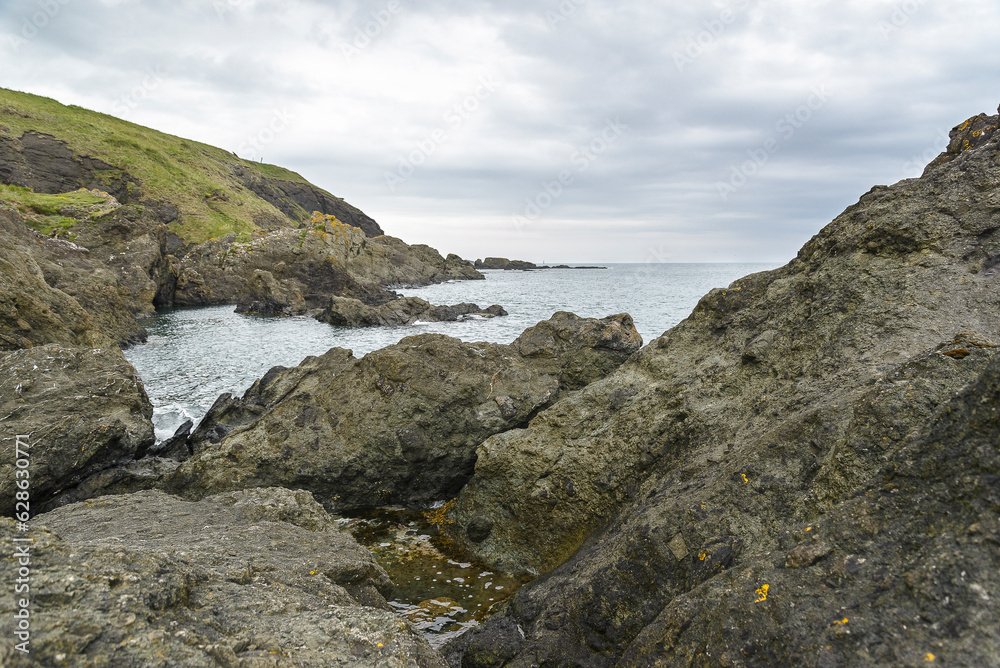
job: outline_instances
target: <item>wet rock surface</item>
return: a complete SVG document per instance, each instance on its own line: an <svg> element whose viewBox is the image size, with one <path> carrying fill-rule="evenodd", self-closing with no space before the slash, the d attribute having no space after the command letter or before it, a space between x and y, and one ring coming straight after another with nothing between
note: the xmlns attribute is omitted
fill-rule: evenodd
<svg viewBox="0 0 1000 668"><path fill-rule="evenodd" d="M195 495L247 487L278 485L311 490L325 505L342 510L398 504L418 506L452 498L472 473L476 446L492 434L521 427L558 397L611 370L637 351L642 342L627 314L598 320L557 313L556 317L527 330L513 344L467 343L443 335L429 334L404 338L401 342L355 360L347 350L335 348L292 369L275 368L251 387L241 399L221 396L191 437L196 455L181 465L165 484L180 494Z"/></svg>
<svg viewBox="0 0 1000 668"><path fill-rule="evenodd" d="M46 593L33 599L32 655L27 659L5 642L0 656L5 666L51 665L318 666L444 666L440 656L384 601L392 586L384 571L307 493L278 489L256 489L215 496L193 504L157 491L108 497L62 508L33 519L33 591ZM0 593L1 627L9 637L15 604L12 590ZM0 518L0 542L7 553L14 553L15 523ZM0 568L10 578L17 568L15 562L5 559Z"/></svg>

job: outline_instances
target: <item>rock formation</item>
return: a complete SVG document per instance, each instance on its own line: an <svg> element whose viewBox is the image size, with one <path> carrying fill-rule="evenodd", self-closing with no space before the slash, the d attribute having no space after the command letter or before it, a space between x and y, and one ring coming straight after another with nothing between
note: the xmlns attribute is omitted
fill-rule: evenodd
<svg viewBox="0 0 1000 668"><path fill-rule="evenodd" d="M283 168L244 161L229 153L43 98L0 89L0 199L3 230L11 235L0 250L15 259L10 267L0 264L0 290L16 290L24 318L6 305L0 317L12 323L0 330L3 350L23 347L40 337L23 333L33 319L49 328L70 305L63 296L28 286L41 275L48 286L77 299L89 316L73 315L77 335L61 334L60 342L68 342L89 326L125 346L143 340L145 334L134 317L152 314L155 307L237 304L241 312L271 315L316 314L329 305L330 297L348 297L376 307L399 296L390 287L483 278L468 261L384 235L378 224L361 211ZM113 138L103 142L94 136L95 123L114 128ZM28 227L60 241L42 240ZM80 196L77 189L93 189L93 197ZM78 204L90 198L92 207Z"/></svg>
<svg viewBox="0 0 1000 668"><path fill-rule="evenodd" d="M218 495L193 504L157 491L107 497L43 514L32 519L30 655L21 654L6 640L0 647L0 661L5 666L70 665L153 665L214 666L283 665L310 666L336 665L443 668L442 659L384 601L392 586L384 570L306 493L277 489L257 489ZM12 586L0 592L0 629L8 640L13 637L15 601ZM9 518L0 518L0 545L6 554L15 554L21 535ZM17 560L3 559L0 571L11 583L17 576Z"/></svg>
<svg viewBox="0 0 1000 668"><path fill-rule="evenodd" d="M507 312L497 304L484 309L475 304L465 303L448 306L435 306L422 299L414 297L399 298L371 308L359 300L345 297L333 297L326 308L317 316L317 320L341 327L396 326L412 324L418 321L427 322L438 322L455 321L472 317L487 317L506 316Z"/></svg>
<svg viewBox="0 0 1000 668"><path fill-rule="evenodd" d="M638 350L642 342L629 316L621 315L594 321L563 312L527 330L511 344L467 343L438 334L415 335L357 360L346 350L335 348L320 357L309 357L296 368L274 368L238 399L223 394L190 437L196 455L181 465L165 483L170 490L189 496L257 486L280 486L307 489L329 507L344 510L398 504L419 507L454 496L471 475L477 445L490 435L524 426L563 393L575 391L610 372Z"/></svg>
<svg viewBox="0 0 1000 668"><path fill-rule="evenodd" d="M391 285L474 272L467 263L318 216L303 230L270 223L249 237L188 243L132 196L143 184L120 172L122 197L76 225L74 243L27 230L24 211L0 210L0 361L1 497L12 499L12 434L27 434L32 445L32 509L62 506L32 519L36 610L34 631L46 663L253 665L279 656L289 664L443 665L441 657L385 608L386 576L315 501L337 510L454 500L439 511L451 545L500 569L539 574L489 619L445 648L450 664L467 668L551 666L993 665L1000 654L1000 454L1000 116L981 115L953 129L949 147L919 178L873 189L810 240L786 267L749 276L705 296L687 319L644 348L627 315L595 320L559 313L507 344L463 343L442 335L420 335L357 359L341 348L268 373L240 398L222 395L200 426L156 447L144 390L113 344L135 335L118 315L156 303L215 303L243 294L248 308L280 314L327 310L332 295L363 316L392 303ZM16 603L10 588L0 596L0 632L10 638ZM251 183L293 211L297 188ZM18 527L1 520L0 547L11 555ZM25 661L4 644L3 666ZM76 156L79 169L109 170ZM225 211L224 192L205 197ZM12 162L0 174L27 173ZM14 561L0 564L10 581Z"/></svg>
<svg viewBox="0 0 1000 668"><path fill-rule="evenodd" d="M474 263L475 269L500 270L531 270L539 268L535 264L527 261L519 260L510 260L506 258L492 257L488 257L483 260L477 259Z"/></svg>
<svg viewBox="0 0 1000 668"><path fill-rule="evenodd" d="M935 658L958 665L984 665L1000 656L993 592L998 590L1000 523L995 498L1000 462L996 454L1000 325L1000 163L997 137L966 146L963 135L998 124L989 116L954 129L955 152L939 159L923 177L873 189L813 238L786 267L741 279L704 297L689 318L652 343L610 376L556 402L523 429L496 435L479 447L475 474L454 503L454 534L474 555L508 569L548 573L516 594L505 610L450 649L468 666L586 665L918 665Z"/></svg>
<svg viewBox="0 0 1000 668"><path fill-rule="evenodd" d="M131 460L154 441L151 406L139 379L116 345L103 349L73 348L50 344L8 353L0 358L0 514L12 515L15 504L15 449L18 435L25 436L30 448L30 495L32 507L38 509L63 490L74 487L83 479L100 471Z"/></svg>

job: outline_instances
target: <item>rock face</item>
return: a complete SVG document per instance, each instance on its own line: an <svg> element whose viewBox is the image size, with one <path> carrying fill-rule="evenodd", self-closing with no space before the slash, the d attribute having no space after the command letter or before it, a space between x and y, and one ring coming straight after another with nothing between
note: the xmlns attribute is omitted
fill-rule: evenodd
<svg viewBox="0 0 1000 668"><path fill-rule="evenodd" d="M190 438L197 454L180 466L167 483L171 490L193 496L240 488L277 485L310 490L329 507L351 509L396 504L419 506L453 497L472 473L476 446L492 434L525 426L536 414L566 392L574 391L623 362L641 346L641 339L627 314L596 320L558 313L554 318L527 330L512 344L465 343L442 335L428 334L411 337L357 360L348 351L335 348L292 369L275 368L250 388L241 400L223 395Z"/></svg>
<svg viewBox="0 0 1000 668"><path fill-rule="evenodd" d="M75 154L64 142L49 134L37 132L27 132L18 138L0 135L0 182L28 187L37 192L48 193L58 193L72 191L82 187L106 189L120 201L127 202L130 194L138 184L134 178L102 160Z"/></svg>
<svg viewBox="0 0 1000 668"><path fill-rule="evenodd" d="M347 224L360 229L369 237L376 237L385 234L377 222L352 205L310 184L268 177L255 170L244 167L234 166L233 172L244 186L274 206L292 220L301 222L308 221L314 212L333 216Z"/></svg>
<svg viewBox="0 0 1000 668"><path fill-rule="evenodd" d="M478 557L505 568L548 573L518 593L504 610L453 647L464 666L843 665L918 665L935 659L962 665L990 664L1000 652L995 630L1000 619L991 594L1000 588L995 542L1000 541L996 485L1000 469L996 452L1000 324L1000 148L996 135L934 164L923 177L873 189L813 238L786 267L739 280L704 297L691 315L606 378L562 398L521 429L498 434L480 445L475 473L455 502L453 537ZM988 117L953 130L955 138L977 123L986 127L1000 119Z"/></svg>
<svg viewBox="0 0 1000 668"><path fill-rule="evenodd" d="M26 657L6 641L0 650L3 666L55 665L316 666L444 667L441 657L384 602L392 585L383 569L306 493L277 489L257 489L218 495L193 504L157 491L110 497L58 509L33 519L31 531L31 655ZM9 586L0 595L0 627L7 638L13 637L15 597ZM17 533L11 519L0 519L0 543L7 554L15 554ZM5 558L0 565L5 578L16 579L17 561Z"/></svg>
<svg viewBox="0 0 1000 668"><path fill-rule="evenodd" d="M484 309L475 304L465 303L449 306L435 306L422 299L414 297L399 298L371 308L359 300L345 297L333 297L317 319L336 326L348 327L399 326L411 324L418 321L428 322L455 321L475 316L482 317L506 316L507 312L497 304Z"/></svg>
<svg viewBox="0 0 1000 668"><path fill-rule="evenodd" d="M280 315L318 314L334 295L357 299L374 308L397 297L390 287L483 278L468 261L384 235L378 223L356 208L281 167L248 162L220 149L201 145L43 98L0 89L0 182L18 187L4 189L0 225L6 238L0 244L0 351L51 342L103 345L102 334L125 346L144 340L145 331L135 323L136 316L151 315L156 307L238 304L241 312ZM76 206L72 196L78 188L91 189L107 201L96 207ZM29 227L63 238L57 242L41 239ZM73 308L72 297L85 313ZM92 132L98 120L103 131Z"/></svg>
<svg viewBox="0 0 1000 668"><path fill-rule="evenodd" d="M88 250L68 241L43 237L27 227L16 211L0 208L0 350L11 350L49 343L99 347L145 340L145 331L136 323L128 301L121 296L124 290L115 273L91 256Z"/></svg>
<svg viewBox="0 0 1000 668"><path fill-rule="evenodd" d="M138 377L115 345L105 349L71 348L51 344L8 353L0 359L0 456L0 514L9 515L15 511L15 454L17 435L25 436L29 445L31 508L36 512L63 490L73 487L86 477L134 458L137 452L153 443L152 408Z"/></svg>
<svg viewBox="0 0 1000 668"><path fill-rule="evenodd" d="M392 237L367 238L361 230L330 218L323 218L316 226L307 230L280 229L260 235L245 243L227 239L210 241L190 250L175 262L172 272L175 277L173 289L161 305L174 306L239 303L241 312L258 312L266 314L300 314L328 307L331 297L340 296L359 300L366 305L377 306L398 297L385 286L435 283L449 280L482 278L471 265L444 258L429 246L409 246Z"/></svg>

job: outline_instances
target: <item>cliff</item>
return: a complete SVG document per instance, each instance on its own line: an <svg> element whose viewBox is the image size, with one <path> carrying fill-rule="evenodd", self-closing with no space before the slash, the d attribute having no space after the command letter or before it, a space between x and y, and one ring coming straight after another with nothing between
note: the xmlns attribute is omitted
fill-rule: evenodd
<svg viewBox="0 0 1000 668"><path fill-rule="evenodd" d="M390 286L483 278L470 264L451 254L446 258L428 246L407 244L384 234L378 224L361 211L284 168L245 161L226 151L41 97L0 89L0 217L5 232L4 255L18 260L2 266L4 280L0 286L12 295L0 316L0 347L11 350L39 341L68 341L67 335L43 331L75 306L90 316L73 315L71 328L87 328L122 345L144 340L134 317L152 313L155 307L241 303L251 312L255 304L276 315L319 314L334 296L357 299L374 307L396 298ZM54 306L55 316L41 315L38 300Z"/></svg>

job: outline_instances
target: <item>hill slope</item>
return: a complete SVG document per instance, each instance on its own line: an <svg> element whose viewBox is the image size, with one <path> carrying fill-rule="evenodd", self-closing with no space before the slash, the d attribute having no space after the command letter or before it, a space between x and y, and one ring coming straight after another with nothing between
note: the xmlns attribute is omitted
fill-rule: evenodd
<svg viewBox="0 0 1000 668"><path fill-rule="evenodd" d="M456 256L442 257L436 250L384 235L374 219L287 169L245 161L225 151L42 97L0 89L0 221L6 237L0 248L0 351L57 341L77 345L106 337L123 345L143 340L144 332L134 320L160 306L188 306L236 303L246 312L292 315L321 313L333 297L348 297L376 307L397 298L390 286L483 278L471 264Z"/></svg>
<svg viewBox="0 0 1000 668"><path fill-rule="evenodd" d="M104 190L124 204L143 204L151 207L172 232L191 244L234 233L238 240L247 240L254 231L304 224L315 210L362 229L370 238L383 233L378 224L361 211L284 168L251 162L218 148L173 136L106 115L38 96L0 89L0 182L27 187L39 193L62 193L83 187Z"/></svg>

